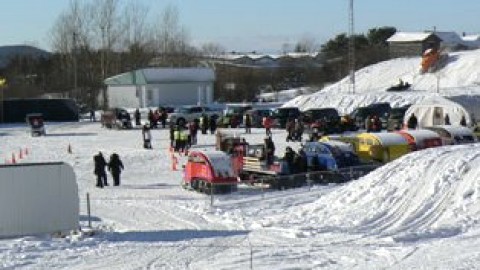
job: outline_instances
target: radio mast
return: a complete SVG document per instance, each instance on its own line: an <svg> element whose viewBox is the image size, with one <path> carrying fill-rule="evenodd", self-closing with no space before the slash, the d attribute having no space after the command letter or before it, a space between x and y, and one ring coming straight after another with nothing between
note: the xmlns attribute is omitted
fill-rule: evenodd
<svg viewBox="0 0 480 270"><path fill-rule="evenodd" d="M353 5L354 0L349 0L349 28L348 35L349 33L348 59L348 63L350 75L350 88L352 93L355 93L355 53L354 20L354 3Z"/></svg>

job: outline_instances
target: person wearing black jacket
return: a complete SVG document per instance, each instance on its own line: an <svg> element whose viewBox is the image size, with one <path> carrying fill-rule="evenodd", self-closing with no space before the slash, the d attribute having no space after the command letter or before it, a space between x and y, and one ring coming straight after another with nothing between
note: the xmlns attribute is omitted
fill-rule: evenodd
<svg viewBox="0 0 480 270"><path fill-rule="evenodd" d="M274 160L275 146L271 137L270 138L269 136L264 139L264 149L267 165L272 165Z"/></svg>
<svg viewBox="0 0 480 270"><path fill-rule="evenodd" d="M409 118L407 123L407 127L410 129L416 129L418 124L418 121L415 115L412 112L412 114Z"/></svg>
<svg viewBox="0 0 480 270"><path fill-rule="evenodd" d="M94 173L97 177L97 182L96 186L100 188L103 188L104 186L108 186L107 177L106 173L105 168L107 165L107 163L103 156L102 152L99 152L98 154L94 156Z"/></svg>
<svg viewBox="0 0 480 270"><path fill-rule="evenodd" d="M141 124L141 114L138 108L137 108L134 113L135 123L136 126L140 126Z"/></svg>
<svg viewBox="0 0 480 270"><path fill-rule="evenodd" d="M109 163L108 164L108 168L113 178L114 182L114 186L119 186L120 184L120 176L121 172L124 168L122 161L120 159L118 154L117 153L113 153L110 157Z"/></svg>

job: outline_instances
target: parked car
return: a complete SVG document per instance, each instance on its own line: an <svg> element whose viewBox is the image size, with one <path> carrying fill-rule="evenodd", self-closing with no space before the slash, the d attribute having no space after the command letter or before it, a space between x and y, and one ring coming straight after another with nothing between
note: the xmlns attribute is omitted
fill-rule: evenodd
<svg viewBox="0 0 480 270"><path fill-rule="evenodd" d="M402 129L404 116L410 105L406 106L397 108L392 108L388 117L387 122L387 130L389 131L398 130Z"/></svg>
<svg viewBox="0 0 480 270"><path fill-rule="evenodd" d="M203 114L207 115L209 117L214 116L218 119L222 113L221 111L214 110L210 108L203 106L183 106L175 109L174 112L169 114L168 117L167 122L172 123L179 125L184 125L189 122L193 121L196 119L200 119Z"/></svg>
<svg viewBox="0 0 480 270"><path fill-rule="evenodd" d="M324 134L329 134L333 133L340 132L340 117L338 111L334 108L315 108L313 109L309 109L303 112L302 113L302 120L308 129L315 127L320 132Z"/></svg>
<svg viewBox="0 0 480 270"><path fill-rule="evenodd" d="M272 116L275 122L274 126L282 128L285 128L287 123L288 119L300 119L301 117L301 113L298 107L282 107L274 110Z"/></svg>
<svg viewBox="0 0 480 270"><path fill-rule="evenodd" d="M122 108L110 108L112 109L105 110L101 115L100 121L102 126L108 128L116 128L120 129L124 128L126 129L130 129L132 128L131 117L128 111Z"/></svg>
<svg viewBox="0 0 480 270"><path fill-rule="evenodd" d="M387 129L387 120L391 110L391 107L389 103L374 103L364 107L360 107L354 110L350 115L353 120L359 129L366 129L365 122L367 118L374 115L378 116L382 123L382 129Z"/></svg>
<svg viewBox="0 0 480 270"><path fill-rule="evenodd" d="M366 129L365 122L368 116L369 117L372 113L372 108L366 107L357 107L350 115L350 117L353 121L356 126L360 129Z"/></svg>
<svg viewBox="0 0 480 270"><path fill-rule="evenodd" d="M273 111L269 109L252 109L245 112L251 115L252 122L252 126L257 128L262 127L262 119L267 116L272 116Z"/></svg>

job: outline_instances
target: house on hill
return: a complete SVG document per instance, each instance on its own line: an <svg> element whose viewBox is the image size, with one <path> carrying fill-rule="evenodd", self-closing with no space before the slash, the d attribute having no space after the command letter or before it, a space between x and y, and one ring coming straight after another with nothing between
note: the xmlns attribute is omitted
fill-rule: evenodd
<svg viewBox="0 0 480 270"><path fill-rule="evenodd" d="M171 106L180 105L208 104L213 102L213 86L215 79L215 75L213 70L209 68L147 68L120 74L106 79L104 82L107 86L108 107L119 107L138 108L155 107L165 105Z"/></svg>
<svg viewBox="0 0 480 270"><path fill-rule="evenodd" d="M468 47L460 36L454 32L440 32L437 31L433 32L397 32L387 40L389 45L390 55L391 58L414 56L421 56L425 50L432 48L443 49L450 51L455 51L468 49Z"/></svg>
<svg viewBox="0 0 480 270"><path fill-rule="evenodd" d="M425 32L397 32L387 40L389 46L390 57L393 58L413 56L421 56L426 49L433 48L440 48L441 39L433 33Z"/></svg>

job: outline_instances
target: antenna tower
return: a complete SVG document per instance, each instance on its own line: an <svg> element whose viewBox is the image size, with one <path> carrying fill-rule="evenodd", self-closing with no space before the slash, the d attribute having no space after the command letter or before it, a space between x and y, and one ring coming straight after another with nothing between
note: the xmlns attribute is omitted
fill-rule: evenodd
<svg viewBox="0 0 480 270"><path fill-rule="evenodd" d="M354 3L353 5L354 0L349 0L349 31L348 61L350 76L350 84L351 92L355 94L355 52L354 21Z"/></svg>

